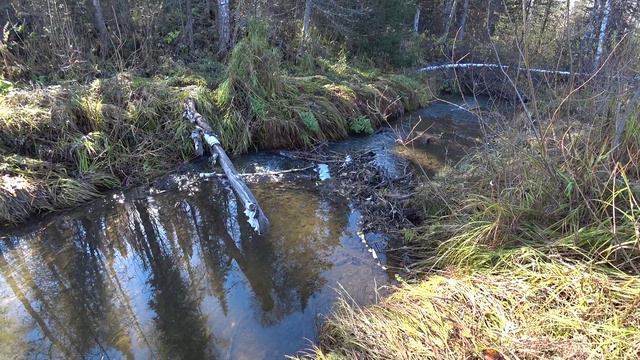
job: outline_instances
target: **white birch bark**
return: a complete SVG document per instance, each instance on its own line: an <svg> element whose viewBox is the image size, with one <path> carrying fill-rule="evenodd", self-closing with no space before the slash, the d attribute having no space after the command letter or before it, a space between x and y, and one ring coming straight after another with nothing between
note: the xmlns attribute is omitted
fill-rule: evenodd
<svg viewBox="0 0 640 360"><path fill-rule="evenodd" d="M413 29L414 32L417 33L419 32L420 19L421 9L419 3L416 7L416 11L414 16Z"/></svg>
<svg viewBox="0 0 640 360"><path fill-rule="evenodd" d="M303 42L304 42L308 41L309 37L309 33L311 17L312 10L313 4L313 0L306 0L305 3L304 15L303 20L302 36Z"/></svg>
<svg viewBox="0 0 640 360"><path fill-rule="evenodd" d="M230 34L231 30L230 25L230 9L229 0L218 0L218 24L219 46L219 51L223 54L227 52L230 44Z"/></svg>
<svg viewBox="0 0 640 360"><path fill-rule="evenodd" d="M447 3L447 7L445 10L445 14L447 14L447 20L444 31L443 36L443 38L445 41L449 34L450 28L453 21L453 19L457 9L457 0L451 0Z"/></svg>
<svg viewBox="0 0 640 360"><path fill-rule="evenodd" d="M606 0L603 11L603 15L599 32L598 42L594 62L594 68L597 68L600 64L602 57L606 35L607 30L611 11L611 0Z"/></svg>

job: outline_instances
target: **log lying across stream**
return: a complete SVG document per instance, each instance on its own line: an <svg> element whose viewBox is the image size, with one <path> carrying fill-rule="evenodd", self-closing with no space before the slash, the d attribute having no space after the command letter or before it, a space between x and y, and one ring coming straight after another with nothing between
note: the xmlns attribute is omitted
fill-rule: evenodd
<svg viewBox="0 0 640 360"><path fill-rule="evenodd" d="M432 65L424 67L418 70L420 72L426 72L442 70L453 69L485 68L496 69L509 70L510 68L514 68L520 71L525 71L536 73L559 75L567 76L574 75L579 75L586 76L590 74L586 73L583 73L566 71L562 70L553 70L541 69L518 67L512 67L505 65L497 64L475 63L455 63L449 64Z"/></svg>
<svg viewBox="0 0 640 360"><path fill-rule="evenodd" d="M198 113L195 107L195 102L191 99L187 99L185 103L185 109L183 116L196 127L191 136L194 142L195 150L197 155L203 155L203 148L202 139L211 147L212 157L212 166L218 160L226 175L233 189L241 200L250 225L259 234L266 234L269 230L270 224L268 219L259 205L256 199L242 179L222 147L217 137L201 114Z"/></svg>

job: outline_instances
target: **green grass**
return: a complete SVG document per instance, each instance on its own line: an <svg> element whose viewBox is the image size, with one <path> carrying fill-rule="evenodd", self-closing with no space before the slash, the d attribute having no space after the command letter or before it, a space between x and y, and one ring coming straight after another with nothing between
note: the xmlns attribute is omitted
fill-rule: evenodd
<svg viewBox="0 0 640 360"><path fill-rule="evenodd" d="M346 359L451 359L482 358L483 351L494 349L510 359L601 359L636 359L640 351L640 312L636 309L640 301L640 278L615 271L604 272L587 264L559 262L545 258L534 252L522 252L519 259L513 259L512 266L468 272L453 271L431 276L425 281L403 285L381 303L363 309L343 301L338 305L333 317L325 323L316 357Z"/></svg>
<svg viewBox="0 0 640 360"><path fill-rule="evenodd" d="M304 147L320 141L344 139L351 133L370 132L376 127L408 110L424 105L428 100L426 85L400 75L391 75L385 78L375 72L353 68L343 57L334 63L320 60L320 74L303 77L295 77L288 75L282 66L279 53L268 45L264 23L253 20L249 23L248 36L237 44L232 52L225 78L216 91L215 96L221 115L216 119L214 128L221 134L223 144L236 154L246 151L251 147L267 149L289 147ZM364 127L363 117L371 119L371 126Z"/></svg>

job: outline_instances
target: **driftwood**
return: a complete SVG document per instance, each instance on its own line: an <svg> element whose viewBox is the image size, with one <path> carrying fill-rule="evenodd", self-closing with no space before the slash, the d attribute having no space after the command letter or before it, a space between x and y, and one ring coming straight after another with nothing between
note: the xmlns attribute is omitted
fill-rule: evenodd
<svg viewBox="0 0 640 360"><path fill-rule="evenodd" d="M233 164L222 147L217 137L203 117L196 110L194 101L188 98L185 103L185 109L183 116L195 126L196 130L192 133L196 154L202 155L203 151L202 140L208 144L212 152L212 166L218 160L225 173L228 180L243 204L249 223L258 234L268 233L270 225L269 221L252 193L236 170Z"/></svg>

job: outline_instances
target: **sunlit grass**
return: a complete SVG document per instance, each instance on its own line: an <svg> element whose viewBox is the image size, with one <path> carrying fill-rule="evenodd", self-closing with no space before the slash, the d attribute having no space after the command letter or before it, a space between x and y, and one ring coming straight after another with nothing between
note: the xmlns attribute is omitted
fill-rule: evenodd
<svg viewBox="0 0 640 360"><path fill-rule="evenodd" d="M343 300L323 328L320 348L316 349L316 358L337 358L354 359L447 359L482 358L482 352L493 348L508 358L531 359L575 359L602 358L635 359L640 351L640 312L637 308L640 297L640 279L617 271L605 271L584 263L569 263L549 259L533 251L521 251L520 256L512 259L510 266L471 272L467 271L445 272L418 283L401 285L392 295L372 307L360 308Z"/></svg>

